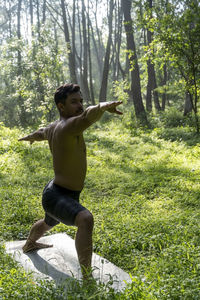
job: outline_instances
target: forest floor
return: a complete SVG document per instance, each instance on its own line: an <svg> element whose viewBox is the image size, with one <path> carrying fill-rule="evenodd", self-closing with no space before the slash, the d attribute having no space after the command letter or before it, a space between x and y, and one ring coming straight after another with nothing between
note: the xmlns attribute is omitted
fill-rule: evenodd
<svg viewBox="0 0 200 300"><path fill-rule="evenodd" d="M94 251L128 272L132 278L132 282L122 294L115 294L109 286L92 289L77 287L68 292L67 296L62 288L56 287L50 282L37 282L6 254L3 243L7 241L26 238L32 223L43 217L43 210L41 204L41 194L44 186L53 177L52 162L51 156L46 142L35 143L31 146L25 142L17 142L18 138L27 133L18 129L11 129L0 126L0 277L0 299L41 299L164 299L200 299L200 158L200 138L193 133L183 128L166 129L158 128L150 130L134 129L124 125L119 117L112 120L104 120L93 126L84 133L87 145L88 169L85 187L81 194L81 203L93 213L95 221L94 234ZM49 233L65 232L74 237L76 229L60 224Z"/></svg>

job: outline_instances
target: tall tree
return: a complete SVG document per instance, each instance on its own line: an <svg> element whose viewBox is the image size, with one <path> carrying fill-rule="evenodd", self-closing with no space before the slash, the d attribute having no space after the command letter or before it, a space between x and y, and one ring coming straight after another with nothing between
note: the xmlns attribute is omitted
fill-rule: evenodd
<svg viewBox="0 0 200 300"><path fill-rule="evenodd" d="M153 110L152 109L152 94L154 98L155 107L159 112L161 109L159 101L158 93L156 90L157 86L155 69L154 64L150 56L149 57L147 63L148 81L147 86L146 105L146 109L149 111ZM147 28L147 38L148 46L151 46L152 41L153 37L153 33L151 29L152 28ZM149 19L149 23L151 22L152 18L152 0L148 0L148 5ZM153 53L153 48L151 50Z"/></svg>
<svg viewBox="0 0 200 300"><path fill-rule="evenodd" d="M184 112L184 116L185 116L192 112L192 106L193 98L192 94L188 91L188 93L187 91L185 97Z"/></svg>
<svg viewBox="0 0 200 300"><path fill-rule="evenodd" d="M19 86L20 84L22 72L22 56L20 44L21 42L21 16L22 4L22 0L18 0L17 19L17 36L18 40L17 57L17 79ZM18 101L19 113L20 123L23 127L26 123L26 115L25 113L23 99L19 90L18 97Z"/></svg>
<svg viewBox="0 0 200 300"><path fill-rule="evenodd" d="M168 75L167 74L167 67L166 63L164 63L163 70L163 79L161 84L164 89L162 92L162 111L166 110L165 109L167 99L166 88Z"/></svg>
<svg viewBox="0 0 200 300"><path fill-rule="evenodd" d="M122 69L121 65L120 64L120 54L122 38L122 14L121 1L119 0L117 0L115 5L114 24L114 36L112 46L112 54L113 52L112 59L112 70L113 76L112 74L113 80L114 81L118 81L119 79L120 73ZM122 70L122 75L124 75L123 72Z"/></svg>
<svg viewBox="0 0 200 300"><path fill-rule="evenodd" d="M191 101L192 109L194 113L196 122L196 129L198 133L200 129L198 114L198 106L200 91L199 87L200 83L200 61L199 57L200 23L200 17L199 19L200 10L199 1L195 0L191 0L189 1L183 1L182 6L176 6L176 3L172 3L168 5L168 12L162 15L161 19L158 13L158 22L156 22L155 29L157 33L157 43L163 46L167 57L179 71L185 86L185 92L193 96L189 98Z"/></svg>
<svg viewBox="0 0 200 300"><path fill-rule="evenodd" d="M90 19L89 17L90 13L89 1L88 0L87 15L87 22L88 38L88 54L89 70L89 81L90 87L91 101L94 106L95 103L94 97L93 82L92 65L91 48L91 38Z"/></svg>
<svg viewBox="0 0 200 300"><path fill-rule="evenodd" d="M46 20L46 0L43 0L43 4L42 13L42 23L45 24Z"/></svg>
<svg viewBox="0 0 200 300"><path fill-rule="evenodd" d="M84 0L82 0L82 11L81 9L82 15L82 21L83 39L83 68L82 79L82 91L84 95L84 98L88 100L86 101L89 103L91 103L91 99L90 94L88 83L88 47L89 47L88 43L88 39L87 34L89 34L87 29L88 29L87 25L86 24L86 19L85 12L86 14L86 9L85 5Z"/></svg>
<svg viewBox="0 0 200 300"><path fill-rule="evenodd" d="M132 95L135 111L136 116L142 123L147 124L147 119L146 114L142 100L141 89L140 79L139 68L136 51L135 41L134 39L132 23L133 23L131 16L131 5L132 1L128 0L122 0L122 7L124 15L124 25L126 34L127 46L127 50L129 54L129 61L131 69L131 89Z"/></svg>
<svg viewBox="0 0 200 300"><path fill-rule="evenodd" d="M102 64L98 46L99 42L96 41L95 35L95 31L89 15L88 14L88 19L90 30L91 35L93 44L94 46L94 51L98 66L99 78L100 80L102 76Z"/></svg>
<svg viewBox="0 0 200 300"><path fill-rule="evenodd" d="M113 0L110 0L109 3L109 14L108 18L109 32L107 43L105 56L104 59L103 71L101 84L99 98L99 102L107 101L106 100L107 93L108 77L110 66L110 51L112 39L112 29L113 15L113 11L114 5Z"/></svg>
<svg viewBox="0 0 200 300"><path fill-rule="evenodd" d="M62 14L64 29L65 41L67 45L68 55L68 59L70 74L70 78L73 83L77 83L77 78L75 68L75 55L73 51L72 50L70 38L68 26L67 19L66 15L65 2L64 0L61 0L61 4Z"/></svg>
<svg viewBox="0 0 200 300"><path fill-rule="evenodd" d="M103 73L103 66L102 62L105 54L105 49L104 44L102 40L102 33L100 29L99 30L98 21L98 13L99 9L98 8L99 0L95 0L95 8L94 12L95 22L95 30L97 37L98 53L98 55L100 59L100 79ZM92 2L94 0L90 1Z"/></svg>
<svg viewBox="0 0 200 300"><path fill-rule="evenodd" d="M40 29L41 25L40 18L40 4L39 0L36 0L36 8L37 22L37 31L39 38L40 36Z"/></svg>
<svg viewBox="0 0 200 300"><path fill-rule="evenodd" d="M30 16L31 30L31 35L33 36L34 35L33 28L33 0L29 0L30 12Z"/></svg>

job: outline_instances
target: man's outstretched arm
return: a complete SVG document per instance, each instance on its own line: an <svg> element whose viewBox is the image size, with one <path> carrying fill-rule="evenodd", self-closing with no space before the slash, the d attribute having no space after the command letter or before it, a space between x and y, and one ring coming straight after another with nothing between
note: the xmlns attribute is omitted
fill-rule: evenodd
<svg viewBox="0 0 200 300"><path fill-rule="evenodd" d="M114 114L122 115L123 113L117 109L117 105L118 106L123 103L120 101L115 101L111 102L102 102L95 106L91 106L87 108L85 112L86 114L86 119L88 119L91 124L95 122L100 119L104 112L107 111L111 113L116 113Z"/></svg>
<svg viewBox="0 0 200 300"><path fill-rule="evenodd" d="M106 110L107 111L115 114L122 115L123 113L117 109L117 105L118 106L123 103L120 101L115 101L111 102L101 102L100 104L93 106L89 106L81 115L77 117L70 117L64 125L62 129L68 133L74 134L78 134L82 132L94 123L99 120Z"/></svg>
<svg viewBox="0 0 200 300"><path fill-rule="evenodd" d="M29 141L30 143L31 144L36 141L40 141L47 140L46 132L46 128L42 128L22 138L18 139L18 141Z"/></svg>

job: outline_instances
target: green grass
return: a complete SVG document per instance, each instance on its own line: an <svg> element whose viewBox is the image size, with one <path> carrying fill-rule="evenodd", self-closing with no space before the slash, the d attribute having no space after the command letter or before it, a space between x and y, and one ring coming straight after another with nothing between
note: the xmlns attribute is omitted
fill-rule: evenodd
<svg viewBox="0 0 200 300"><path fill-rule="evenodd" d="M200 299L200 228L199 224L200 210L200 138L187 128L158 128L146 131L134 128L129 129L119 117L113 120L109 120L93 125L85 134L88 158L88 171L84 189L81 195L81 201L93 214L95 219L94 238L94 251L108 259L129 273L133 281L121 295L114 295L112 289L101 287L95 293L91 293L86 289L76 288L72 298L69 294L67 299ZM31 146L27 143L18 143L17 138L23 136L25 132L15 129L9 129L1 126L0 131L1 138L0 145L0 225L1 241L26 238L31 225L36 220L43 217L43 212L41 204L41 195L43 187L53 176L51 156L46 142L35 143ZM26 275L22 269L7 255L1 245L0 267L1 271L0 282L0 299L48 299L66 299L61 289L53 287L52 283L44 283L36 284L30 275ZM76 229L59 224L52 232L66 232L74 237Z"/></svg>

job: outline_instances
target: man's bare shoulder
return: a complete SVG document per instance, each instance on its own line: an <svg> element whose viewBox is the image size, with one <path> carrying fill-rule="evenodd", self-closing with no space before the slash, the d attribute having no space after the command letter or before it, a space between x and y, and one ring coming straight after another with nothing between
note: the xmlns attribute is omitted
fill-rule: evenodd
<svg viewBox="0 0 200 300"><path fill-rule="evenodd" d="M45 128L50 129L55 128L59 122L59 120L57 120L53 122L46 126L48 127Z"/></svg>
<svg viewBox="0 0 200 300"><path fill-rule="evenodd" d="M63 119L59 120L56 124L55 129L55 134L57 135L61 135L70 136L77 135L72 128L74 127L75 129L76 125L76 120L81 117L69 117L71 118Z"/></svg>
<svg viewBox="0 0 200 300"><path fill-rule="evenodd" d="M53 133L59 122L59 120L57 120L51 123L46 127L44 129L45 135L48 140L52 137Z"/></svg>
<svg viewBox="0 0 200 300"><path fill-rule="evenodd" d="M57 122L55 127L53 131L52 129L52 136L51 134L52 139L52 143L53 141L55 147L59 146L60 147L61 145L69 148L74 147L77 141L77 136L81 137L80 136L83 134L76 134L76 135L71 132L71 130L68 130L68 125L70 121L70 117L69 119L66 119L60 120Z"/></svg>

